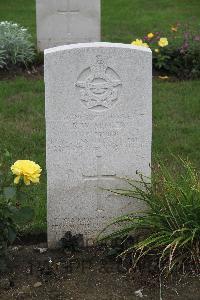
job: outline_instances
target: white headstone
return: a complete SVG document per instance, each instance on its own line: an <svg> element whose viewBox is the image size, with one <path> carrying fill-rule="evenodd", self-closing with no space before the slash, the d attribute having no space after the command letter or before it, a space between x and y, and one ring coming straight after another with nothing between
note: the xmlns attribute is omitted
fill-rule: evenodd
<svg viewBox="0 0 200 300"><path fill-rule="evenodd" d="M100 41L100 14L101 16L100 7L100 0L36 0L37 32L37 39L38 49L42 51L45 49L57 46L75 43L96 42Z"/></svg>
<svg viewBox="0 0 200 300"><path fill-rule="evenodd" d="M50 247L55 247L59 239L63 236L65 232L70 231L74 234L83 234L86 241L91 244L101 230L115 217L127 212L141 210L142 203L133 199L116 196L100 188L119 188L125 185L116 177L126 177L137 178L137 171L150 177L151 147L152 121L152 57L150 49L121 44L101 43L92 43L64 46L45 50L46 117L47 145L48 208L48 241Z"/></svg>

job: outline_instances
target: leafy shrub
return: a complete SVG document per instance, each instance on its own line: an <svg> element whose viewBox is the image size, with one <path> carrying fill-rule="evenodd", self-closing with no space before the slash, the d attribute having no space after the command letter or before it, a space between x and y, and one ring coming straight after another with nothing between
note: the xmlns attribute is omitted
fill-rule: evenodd
<svg viewBox="0 0 200 300"><path fill-rule="evenodd" d="M171 74L176 76L181 79L195 79L200 78L200 42L197 43L199 44L191 44L187 51L180 53L180 47L179 49L175 49L175 47L170 47L169 49L165 49L166 54L168 58L166 63L162 69L165 71L169 72ZM156 60L154 57L155 63L155 67L157 66L156 64Z"/></svg>
<svg viewBox="0 0 200 300"><path fill-rule="evenodd" d="M140 45L151 48L153 55L153 65L154 69L162 72L166 72L177 77L181 79L191 79L200 78L200 28L196 28L187 24L186 25L178 23L171 27L171 31L166 34L159 32L150 33L143 37L143 39L134 41L133 40L132 44L139 45L137 41L140 41ZM162 43L162 39L166 41L166 43Z"/></svg>
<svg viewBox="0 0 200 300"><path fill-rule="evenodd" d="M34 60L35 55L34 46L31 40L31 36L28 32L27 29L15 23L6 21L4 22L0 22L0 68L5 68L9 69L15 66L26 66Z"/></svg>
<svg viewBox="0 0 200 300"><path fill-rule="evenodd" d="M124 238L135 234L139 232L146 232L141 238L139 242L137 242L124 251L121 255L131 252L134 254L134 266L147 254L154 254L159 256L160 260L160 267L165 271L170 272L175 268L182 267L184 263L193 264L198 268L200 261L200 181L196 172L189 162L181 160L181 170L180 174L176 176L171 174L165 166L161 165L158 170L154 173L151 184L146 183L141 175L140 187L138 187L138 182L129 179L125 180L130 184L130 189L120 190L119 189L112 191L116 194L130 197L144 201L147 205L148 209L145 213L138 215L132 213L128 215L122 216L112 222L101 234L101 240L120 238ZM113 233L102 236L108 227L115 225Z"/></svg>
<svg viewBox="0 0 200 300"><path fill-rule="evenodd" d="M22 178L24 181L25 185L29 185L31 181L32 182L38 182L41 170L35 163L28 161L17 161L11 168L13 174L18 176L14 179L15 184L11 183L12 177L11 172L6 174L0 173L0 271L5 271L7 267L7 251L9 246L15 241L17 234L18 226L27 223L31 221L34 215L33 209L25 205L25 203L27 196L23 189L23 185Z"/></svg>

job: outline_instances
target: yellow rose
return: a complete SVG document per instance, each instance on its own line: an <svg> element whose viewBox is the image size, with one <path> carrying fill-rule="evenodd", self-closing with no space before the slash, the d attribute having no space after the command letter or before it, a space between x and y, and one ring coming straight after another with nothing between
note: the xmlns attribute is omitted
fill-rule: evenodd
<svg viewBox="0 0 200 300"><path fill-rule="evenodd" d="M42 170L39 165L32 161L28 160L18 160L11 166L11 170L14 175L16 175L16 176L13 183L18 184L21 178L23 178L24 182L26 185L30 185L31 182L35 183L39 183L39 179Z"/></svg>
<svg viewBox="0 0 200 300"><path fill-rule="evenodd" d="M149 47L147 43L144 43L141 39L137 39L131 43L132 45L146 47L148 48Z"/></svg>
<svg viewBox="0 0 200 300"><path fill-rule="evenodd" d="M157 47L154 51L157 53L161 52L160 51Z"/></svg>
<svg viewBox="0 0 200 300"><path fill-rule="evenodd" d="M158 44L160 47L164 47L168 45L168 41L167 38L160 38L160 41L159 39Z"/></svg>
<svg viewBox="0 0 200 300"><path fill-rule="evenodd" d="M151 39L154 37L154 34L152 33L148 33L147 36L150 40Z"/></svg>

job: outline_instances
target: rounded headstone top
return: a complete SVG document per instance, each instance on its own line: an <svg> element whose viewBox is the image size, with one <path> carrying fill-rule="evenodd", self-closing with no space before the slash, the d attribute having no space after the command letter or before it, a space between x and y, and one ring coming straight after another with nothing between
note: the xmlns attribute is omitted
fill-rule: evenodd
<svg viewBox="0 0 200 300"><path fill-rule="evenodd" d="M146 47L139 46L135 46L130 44L117 43L99 42L93 42L91 43L81 43L66 45L55 47L47 49L44 50L44 55L51 54L49 53L54 53L67 50L79 49L88 48L115 48L130 49L138 51L149 52L151 53L151 49Z"/></svg>

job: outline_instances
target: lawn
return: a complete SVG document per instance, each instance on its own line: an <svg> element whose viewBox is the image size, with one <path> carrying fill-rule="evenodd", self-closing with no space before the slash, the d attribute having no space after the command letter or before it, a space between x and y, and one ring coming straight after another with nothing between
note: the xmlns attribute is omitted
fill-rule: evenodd
<svg viewBox="0 0 200 300"><path fill-rule="evenodd" d="M0 153L2 153L7 149L12 155L12 161L19 159L30 159L35 161L41 165L44 171L42 180L40 185L30 188L32 195L37 195L32 204L36 209L36 215L32 230L44 230L46 227L46 186L45 163L45 132L44 109L44 87L43 78L36 78L19 76L15 78L7 80L1 80L0 85ZM156 78L153 83L153 156L158 155L169 164L173 165L170 153L187 157L199 168L200 164L199 157L200 137L199 133L200 123L200 81L176 82L164 81ZM199 0L190 0L192 1L155 0L150 2L146 0L102 0L102 32L103 40L109 41L128 42L132 39L150 31L161 30L166 30L172 24L178 20L182 21L191 19L195 20L200 17ZM16 21L29 28L35 40L36 39L35 28L35 0L10 0L8 1L0 0L0 20L11 20Z"/></svg>
<svg viewBox="0 0 200 300"><path fill-rule="evenodd" d="M199 22L200 14L199 0L155 0L151 1L145 0L101 0L102 6L102 40L105 41L120 42L129 43L133 38L138 37L151 31L167 31L170 27L170 25L178 21L182 22L189 21ZM0 0L0 20L13 20L29 28L30 31L36 42L35 11L35 0L8 0L10 1Z"/></svg>

